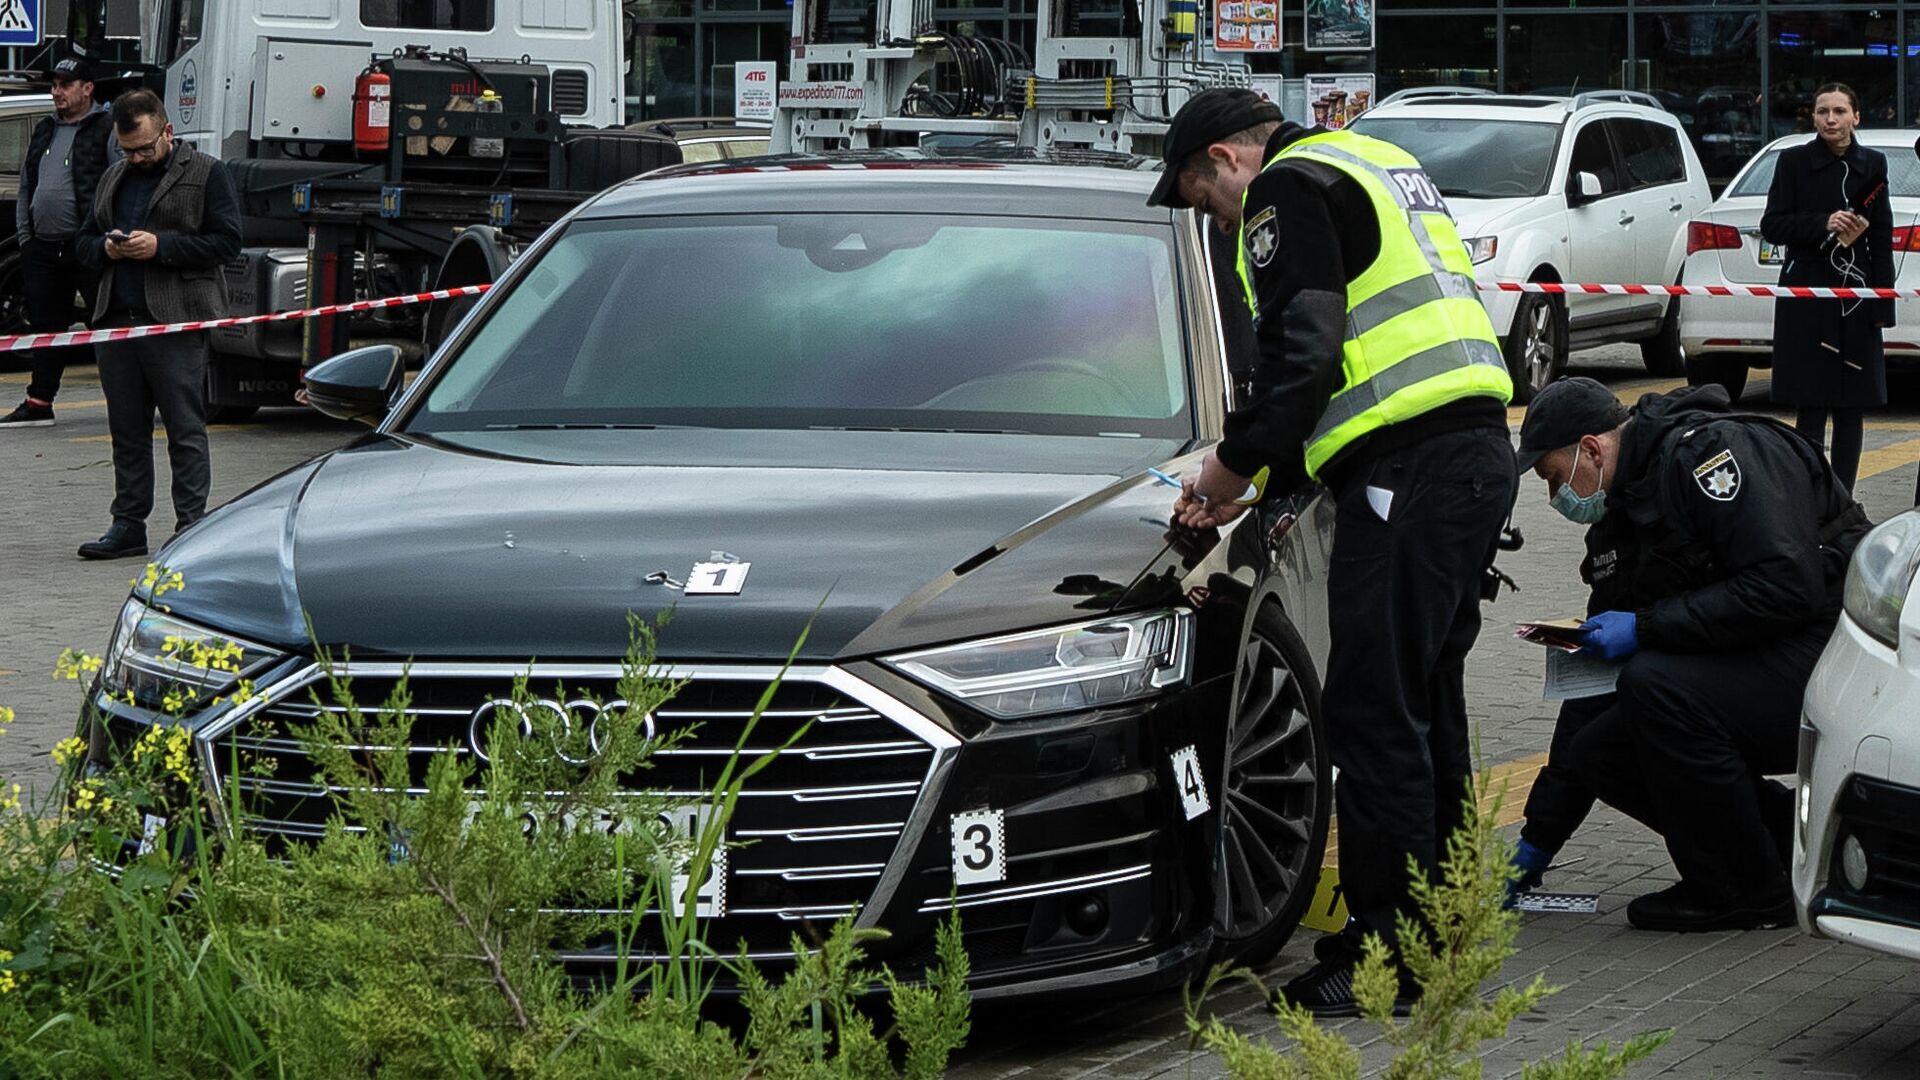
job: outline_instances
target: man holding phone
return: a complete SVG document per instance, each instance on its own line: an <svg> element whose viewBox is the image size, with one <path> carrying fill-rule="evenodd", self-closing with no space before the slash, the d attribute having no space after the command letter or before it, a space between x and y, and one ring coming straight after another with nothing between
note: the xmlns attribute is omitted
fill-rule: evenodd
<svg viewBox="0 0 1920 1080"><path fill-rule="evenodd" d="M241 248L240 208L232 181L219 161L175 139L162 102L149 90L135 90L117 97L112 108L115 136L126 157L107 169L76 247L81 259L103 273L95 310L95 327L106 328L213 319L228 313L223 267ZM209 348L204 331L96 344L96 353L107 403L115 477L112 524L100 538L78 548L82 559L108 559L147 555L146 521L154 502L152 427L156 409L167 429L176 533L204 516L210 487L210 460L205 419L205 387Z"/></svg>

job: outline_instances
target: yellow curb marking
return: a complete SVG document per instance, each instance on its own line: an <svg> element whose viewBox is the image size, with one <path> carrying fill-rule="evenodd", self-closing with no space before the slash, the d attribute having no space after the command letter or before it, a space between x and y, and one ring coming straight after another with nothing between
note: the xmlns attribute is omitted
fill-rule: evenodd
<svg viewBox="0 0 1920 1080"><path fill-rule="evenodd" d="M1864 452L1861 457L1857 478L1865 479L1920 460L1920 439L1908 439Z"/></svg>

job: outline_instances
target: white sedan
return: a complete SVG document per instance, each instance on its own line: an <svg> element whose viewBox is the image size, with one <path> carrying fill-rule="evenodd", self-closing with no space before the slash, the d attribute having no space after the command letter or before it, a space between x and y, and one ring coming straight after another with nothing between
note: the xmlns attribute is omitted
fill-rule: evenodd
<svg viewBox="0 0 1920 1080"><path fill-rule="evenodd" d="M1920 593L1914 582L1920 563L1920 511L1906 511L1873 530L1854 552L1844 587L1844 613L1811 679L1805 699L1800 742L1793 886L1801 927L1811 934L1848 940L1879 951L1920 960L1920 724Z"/></svg>
<svg viewBox="0 0 1920 1080"><path fill-rule="evenodd" d="M1816 137L1802 133L1773 141L1745 166L1703 216L1689 223L1682 281L1688 285L1778 284L1785 250L1763 241L1758 230L1780 151ZM1762 298L1686 297L1679 323L1690 384L1723 383L1737 401L1752 367L1770 368L1775 300ZM1913 130L1860 130L1855 137L1888 157L1897 287L1920 287L1920 259L1907 263L1904 255L1920 249L1920 157L1916 156ZM1920 298L1897 301L1897 325L1883 336L1890 364L1920 363Z"/></svg>

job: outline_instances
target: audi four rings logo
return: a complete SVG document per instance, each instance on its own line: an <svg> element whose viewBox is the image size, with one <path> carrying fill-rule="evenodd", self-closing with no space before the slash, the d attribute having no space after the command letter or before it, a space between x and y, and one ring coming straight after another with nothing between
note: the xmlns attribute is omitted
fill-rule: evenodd
<svg viewBox="0 0 1920 1080"><path fill-rule="evenodd" d="M522 738L532 737L536 727L535 717L551 718L549 722L555 732L555 753L561 760L574 765L584 765L603 750L605 745L598 730L598 722L603 714L626 709L628 704L623 698L601 703L586 699L575 699L563 703L550 699L536 699L522 703L509 699L496 698L483 703L471 715L469 727L469 744L474 754L484 763L492 760L485 746L487 736L502 713L510 722L516 722ZM573 745L575 724L583 720L587 724L589 755L574 758L567 750ZM650 740L656 735L655 718L650 712L643 719L644 736Z"/></svg>

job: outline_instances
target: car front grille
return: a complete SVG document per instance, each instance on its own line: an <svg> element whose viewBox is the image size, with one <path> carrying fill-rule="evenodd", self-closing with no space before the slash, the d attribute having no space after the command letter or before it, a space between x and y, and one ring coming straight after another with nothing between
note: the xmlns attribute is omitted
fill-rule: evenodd
<svg viewBox="0 0 1920 1080"><path fill-rule="evenodd" d="M934 766L952 738L891 700L834 668L789 672L749 738L745 758L794 742L744 788L725 834L729 843L721 907L703 927L708 943L726 955L744 942L755 957L785 955L793 932L824 938L827 926L847 913L887 899L899 875L891 872ZM270 848L322 836L337 805L297 733L324 711L343 713L319 671L309 670L268 691L269 705L202 731L204 759L212 772L217 806L239 808L238 828L265 840ZM681 692L654 712L658 734L693 728L684 741L656 753L642 775L647 792L702 801L713 786L774 673L773 669L714 669L694 672ZM473 717L486 702L511 697L516 676L530 674L526 666L414 665L407 686L415 721L409 741L413 794L423 790L430 762L445 753L470 758ZM535 666L527 684L537 698L564 681L567 699L614 700L619 672L612 667ZM372 715L401 680L401 665L341 665L363 714ZM370 754L378 749L368 736L353 746Z"/></svg>

